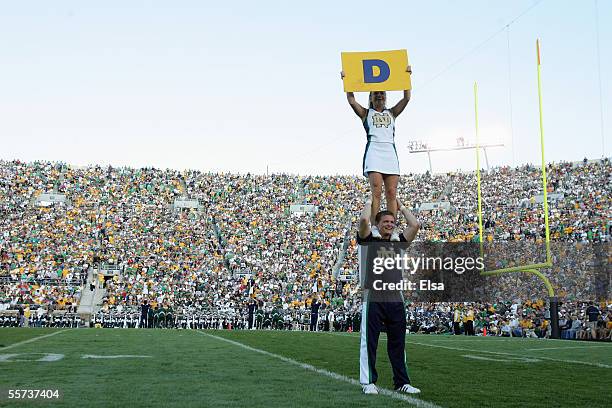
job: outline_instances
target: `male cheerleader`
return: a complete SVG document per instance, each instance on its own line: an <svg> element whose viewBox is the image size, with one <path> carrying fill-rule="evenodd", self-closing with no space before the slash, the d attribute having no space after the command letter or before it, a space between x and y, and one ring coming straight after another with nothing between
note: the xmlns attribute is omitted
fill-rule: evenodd
<svg viewBox="0 0 612 408"><path fill-rule="evenodd" d="M386 328L387 336L387 349L393 372L393 380L396 391L413 394L420 393L419 389L412 386L406 369L405 348L406 317L403 296L400 291L387 291L383 293L373 289L364 274L368 260L374 255L367 250L377 250L372 245L369 249L367 243L390 242L395 225L395 215L389 211L382 211L376 214L375 222L381 236L379 239L373 236L370 225L372 202L368 199L361 214L357 239L359 246L359 259L363 292L360 356L360 380L365 394L378 394L376 383L378 375L375 366L378 341L383 324ZM400 236L400 242L408 244L413 241L420 227L419 223L413 214L397 198L397 204L406 221L407 225Z"/></svg>

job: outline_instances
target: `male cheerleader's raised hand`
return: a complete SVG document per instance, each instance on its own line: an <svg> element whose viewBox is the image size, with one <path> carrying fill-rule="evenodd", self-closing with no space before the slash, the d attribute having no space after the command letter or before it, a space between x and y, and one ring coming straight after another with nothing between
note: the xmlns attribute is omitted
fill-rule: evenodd
<svg viewBox="0 0 612 408"><path fill-rule="evenodd" d="M399 211L401 212L405 219L407 223L407 225L403 232L404 237L408 243L412 242L416 236L421 226L420 222L417 219L414 215L407 207L403 205L399 198L396 198Z"/></svg>

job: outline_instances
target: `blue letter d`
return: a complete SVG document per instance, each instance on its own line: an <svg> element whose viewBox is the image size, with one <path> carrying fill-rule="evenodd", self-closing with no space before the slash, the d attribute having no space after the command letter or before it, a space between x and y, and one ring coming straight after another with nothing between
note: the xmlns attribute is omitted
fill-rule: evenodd
<svg viewBox="0 0 612 408"><path fill-rule="evenodd" d="M378 83L385 82L389 78L390 74L390 70L389 66L385 61L376 59L370 60L363 60L363 64L364 80L365 83ZM378 67L380 72L378 76L374 76L374 66Z"/></svg>

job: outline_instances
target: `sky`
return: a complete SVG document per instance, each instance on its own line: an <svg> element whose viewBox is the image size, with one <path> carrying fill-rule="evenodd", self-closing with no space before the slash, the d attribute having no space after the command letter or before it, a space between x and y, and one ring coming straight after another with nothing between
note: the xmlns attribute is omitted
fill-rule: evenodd
<svg viewBox="0 0 612 408"><path fill-rule="evenodd" d="M414 139L438 146L455 145L457 137L475 140L473 83L477 81L480 142L505 144L487 151L490 166L540 163L540 145L535 42L541 39L543 112L547 162L609 157L612 144L612 30L612 0L426 1L214 1L21 1L4 1L0 15L0 72L0 159L59 161L78 166L92 164L245 173L360 174L366 136L360 121L347 104L340 77L342 51L369 51L407 49L412 70L412 99L396 123L396 142L402 174L428 171L427 155L408 153L407 144ZM433 172L475 169L475 150L432 153ZM401 99L401 92L388 92L389 106ZM368 96L361 92L356 98L365 106Z"/></svg>

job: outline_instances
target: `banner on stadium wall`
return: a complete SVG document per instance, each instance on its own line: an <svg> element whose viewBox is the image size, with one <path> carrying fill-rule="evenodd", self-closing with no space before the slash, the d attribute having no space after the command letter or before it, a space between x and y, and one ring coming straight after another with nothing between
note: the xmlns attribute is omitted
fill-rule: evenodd
<svg viewBox="0 0 612 408"><path fill-rule="evenodd" d="M422 203L419 208L419 211L443 210L450 210L451 207L450 202L444 201L442 202L430 202Z"/></svg>
<svg viewBox="0 0 612 408"><path fill-rule="evenodd" d="M314 205L299 205L293 204L295 205L290 205L290 210L291 214L314 214L318 213L318 207Z"/></svg>
<svg viewBox="0 0 612 408"><path fill-rule="evenodd" d="M200 208L199 200L195 199L175 199L173 204L175 209L184 208L192 208L196 209Z"/></svg>
<svg viewBox="0 0 612 408"><path fill-rule="evenodd" d="M350 282L356 279L358 274L354 271L343 271L339 274L337 279L341 281L342 282Z"/></svg>
<svg viewBox="0 0 612 408"><path fill-rule="evenodd" d="M67 204L68 200L65 194L57 194L43 193L38 195L35 201L37 205L44 206L48 206L55 203Z"/></svg>
<svg viewBox="0 0 612 408"><path fill-rule="evenodd" d="M99 275L106 276L108 276L119 275L120 271L119 265L115 263L100 263L98 271Z"/></svg>
<svg viewBox="0 0 612 408"><path fill-rule="evenodd" d="M239 278L245 278L243 277L249 278L253 275L252 271L249 269L239 269L234 273L234 277Z"/></svg>
<svg viewBox="0 0 612 408"><path fill-rule="evenodd" d="M564 199L564 194L562 193L548 193L547 196L548 201L556 201ZM544 201L544 197L542 193L541 195L537 195L533 197L534 202L537 203L543 203Z"/></svg>
<svg viewBox="0 0 612 408"><path fill-rule="evenodd" d="M397 90L406 90L411 89L411 84L410 75L406 70L408 66L408 57L407 50L403 49L401 50L366 52L341 52L342 68L345 75L343 79L344 89L345 92L390 91Z"/></svg>

